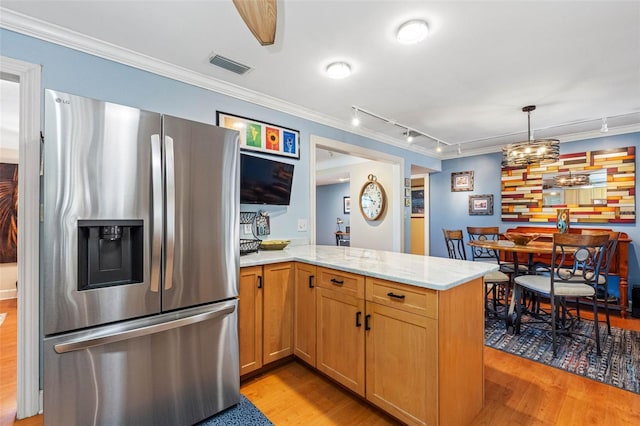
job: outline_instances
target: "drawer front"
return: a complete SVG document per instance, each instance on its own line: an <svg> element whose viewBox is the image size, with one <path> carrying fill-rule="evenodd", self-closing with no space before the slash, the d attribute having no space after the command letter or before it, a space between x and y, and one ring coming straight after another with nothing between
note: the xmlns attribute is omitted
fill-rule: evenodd
<svg viewBox="0 0 640 426"><path fill-rule="evenodd" d="M366 299L372 302L436 319L438 318L438 292L434 290L417 287L380 279L376 278L366 277Z"/></svg>
<svg viewBox="0 0 640 426"><path fill-rule="evenodd" d="M317 267L317 286L323 288L329 289L351 295L358 298L364 298L365 281L364 276L322 267Z"/></svg>

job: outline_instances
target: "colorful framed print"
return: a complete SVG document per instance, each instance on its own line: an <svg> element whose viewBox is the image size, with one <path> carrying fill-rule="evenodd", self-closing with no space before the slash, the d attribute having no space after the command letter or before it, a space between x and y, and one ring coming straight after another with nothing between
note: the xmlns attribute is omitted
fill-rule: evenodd
<svg viewBox="0 0 640 426"><path fill-rule="evenodd" d="M472 191L474 188L474 171L465 171L463 172L457 172L451 173L451 192L462 191Z"/></svg>
<svg viewBox="0 0 640 426"><path fill-rule="evenodd" d="M424 187L412 187L411 190L411 217L424 217Z"/></svg>
<svg viewBox="0 0 640 426"><path fill-rule="evenodd" d="M483 195L473 195L469 196L469 215L493 215L493 194L485 194Z"/></svg>
<svg viewBox="0 0 640 426"><path fill-rule="evenodd" d="M299 131L272 124L259 121L218 111L216 117L218 126L240 131L240 148L244 150L256 151L262 153L276 155L298 159L300 158L300 148Z"/></svg>

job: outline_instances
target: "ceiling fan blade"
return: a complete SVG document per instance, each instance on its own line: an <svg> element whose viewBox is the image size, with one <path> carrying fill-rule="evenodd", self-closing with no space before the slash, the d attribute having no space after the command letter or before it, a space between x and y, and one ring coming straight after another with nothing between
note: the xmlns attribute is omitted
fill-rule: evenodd
<svg viewBox="0 0 640 426"><path fill-rule="evenodd" d="M235 6L245 23L262 46L273 44L275 40L277 13L276 0L232 0Z"/></svg>

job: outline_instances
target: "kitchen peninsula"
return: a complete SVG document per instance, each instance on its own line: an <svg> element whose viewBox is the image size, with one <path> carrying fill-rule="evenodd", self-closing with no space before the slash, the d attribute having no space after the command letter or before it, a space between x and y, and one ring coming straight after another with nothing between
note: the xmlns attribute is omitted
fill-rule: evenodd
<svg viewBox="0 0 640 426"><path fill-rule="evenodd" d="M484 405L484 373L483 357L484 333L483 276L498 265L349 247L321 246L294 246L281 251L265 251L241 257L239 322L240 326L240 373L245 376L272 362L293 355L338 383L407 424L414 425L469 424Z"/></svg>

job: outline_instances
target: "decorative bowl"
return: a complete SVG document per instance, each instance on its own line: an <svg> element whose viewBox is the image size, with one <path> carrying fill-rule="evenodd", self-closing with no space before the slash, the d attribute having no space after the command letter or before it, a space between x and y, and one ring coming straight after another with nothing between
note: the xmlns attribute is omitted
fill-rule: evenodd
<svg viewBox="0 0 640 426"><path fill-rule="evenodd" d="M516 245L526 245L530 242L538 238L540 234L532 233L520 233L511 232L502 234L509 240L513 242Z"/></svg>
<svg viewBox="0 0 640 426"><path fill-rule="evenodd" d="M260 248L264 250L281 250L285 248L290 242L290 240L265 240L260 243Z"/></svg>

